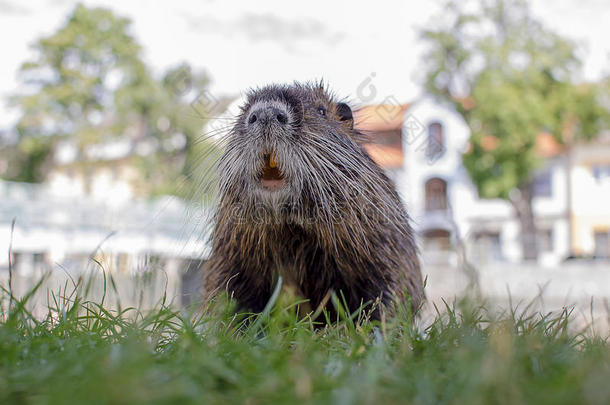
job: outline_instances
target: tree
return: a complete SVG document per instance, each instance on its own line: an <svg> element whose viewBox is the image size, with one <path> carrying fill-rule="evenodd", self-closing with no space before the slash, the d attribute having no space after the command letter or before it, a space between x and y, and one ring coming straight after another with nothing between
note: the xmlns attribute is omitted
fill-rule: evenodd
<svg viewBox="0 0 610 405"><path fill-rule="evenodd" d="M192 110L187 97L199 94L209 82L203 73L195 72L186 64L170 70L159 80L155 79L141 57L141 47L129 32L130 21L102 8L89 8L78 4L58 32L35 42L36 58L23 64L20 69L23 90L11 98L12 105L20 110L21 114L14 131L16 135L12 143L4 146L5 156L9 163L3 177L16 181L37 182L44 181L49 170L57 163L55 157L60 144L70 143L76 150L76 160L87 164L87 148L120 139L129 140L130 149L129 156L134 166L140 168L149 192L162 191L176 192L175 180L190 164L186 161L194 159L193 148L207 117L200 108L198 113Z"/></svg>
<svg viewBox="0 0 610 405"><path fill-rule="evenodd" d="M521 243L524 260L537 259L536 230L532 207L533 190L532 174L544 162L536 150L536 141L542 132L551 133L560 144L566 144L577 138L591 138L597 134L603 110L599 103L599 93L595 84L577 84L574 77L580 65L574 44L547 29L530 15L526 2L522 0L481 0L476 2L448 1L440 18L441 26L423 30L421 34L428 47L425 70L425 85L428 92L444 102L448 103L461 115L471 131L470 148L463 156L463 162L481 197L505 199L513 205L521 226Z"/></svg>

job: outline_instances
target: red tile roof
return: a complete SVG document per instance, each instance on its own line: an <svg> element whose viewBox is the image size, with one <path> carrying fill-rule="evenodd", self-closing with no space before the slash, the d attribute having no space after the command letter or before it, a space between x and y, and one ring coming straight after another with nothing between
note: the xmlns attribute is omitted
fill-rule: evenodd
<svg viewBox="0 0 610 405"><path fill-rule="evenodd" d="M393 130L402 128L405 111L412 105L408 103L399 105L383 104L369 105L361 108L354 112L354 125L358 130L374 132Z"/></svg>
<svg viewBox="0 0 610 405"><path fill-rule="evenodd" d="M365 148L369 155L379 166L386 169L402 167L404 162L404 156L401 148L391 145L378 145L373 143L365 144Z"/></svg>
<svg viewBox="0 0 610 405"><path fill-rule="evenodd" d="M381 144L375 141L376 134L380 139L382 134L391 131L402 130L405 113L410 107L411 103L397 105L385 104L368 105L354 112L354 127L372 138L372 142L364 146L371 157L383 168L394 168L403 166L404 158L401 144ZM536 139L536 151L542 157L548 158L557 156L564 153L565 147L557 141L553 135L547 132L541 132ZM488 151L498 146L500 139L490 135L483 139L483 147Z"/></svg>
<svg viewBox="0 0 610 405"><path fill-rule="evenodd" d="M404 158L401 143L387 144L382 144L375 141L375 136L382 137L382 133L386 133L390 131L402 131L403 122L406 110L410 107L411 104L402 104L398 105L384 104L377 104L364 107L354 112L354 125L356 129L371 137L372 142L365 145L365 148L373 160L375 160L383 169L403 167Z"/></svg>
<svg viewBox="0 0 610 405"><path fill-rule="evenodd" d="M548 158L557 156L563 153L565 149L564 145L560 144L551 133L545 132L541 132L536 139L536 143L535 147L538 154L543 157Z"/></svg>

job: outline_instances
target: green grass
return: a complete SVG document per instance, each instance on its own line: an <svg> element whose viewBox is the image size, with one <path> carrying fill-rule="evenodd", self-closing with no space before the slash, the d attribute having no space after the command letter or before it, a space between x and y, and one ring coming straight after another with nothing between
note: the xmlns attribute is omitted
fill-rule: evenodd
<svg viewBox="0 0 610 405"><path fill-rule="evenodd" d="M0 404L262 404L277 403L378 404L395 403L420 404L610 404L610 349L605 340L588 333L570 332L568 312L552 315L507 313L495 314L466 300L440 309L432 319L413 323L405 310L383 323L372 323L359 316L343 320L331 327L315 329L308 318L298 317L294 305L281 297L266 314L243 323L233 316L226 305L218 305L211 315L172 311L162 300L154 311L145 311L86 300L86 292L80 285L71 292L68 288L52 293L47 316L37 320L28 309L28 297L16 299L4 288L0 307Z"/></svg>

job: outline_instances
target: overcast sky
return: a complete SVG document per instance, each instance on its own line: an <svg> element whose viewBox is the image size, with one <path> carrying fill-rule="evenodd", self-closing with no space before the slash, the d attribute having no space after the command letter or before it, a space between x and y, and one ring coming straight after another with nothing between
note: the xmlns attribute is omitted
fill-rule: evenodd
<svg viewBox="0 0 610 405"><path fill-rule="evenodd" d="M131 19L133 33L144 49L144 57L157 74L183 60L207 71L212 78L212 92L219 94L237 94L249 87L272 82L284 82L324 78L338 95L360 102L381 101L390 95L403 103L420 95L420 74L422 47L419 43L417 32L438 10L434 3L396 0L381 0L364 2L319 0L298 2L272 1L173 0L169 1L129 0L121 1L93 0L82 2L90 6L103 6ZM0 0L0 95L2 102L0 109L0 129L7 128L14 120L16 113L5 108L5 98L17 89L16 73L20 64L33 55L30 45L41 36L50 34L65 22L65 18L77 2L64 0L35 0L25 1ZM532 11L548 26L563 35L579 41L585 65L583 74L585 79L593 80L610 71L610 2L606 0L533 0ZM369 78L377 93L364 100L357 96L359 85Z"/></svg>

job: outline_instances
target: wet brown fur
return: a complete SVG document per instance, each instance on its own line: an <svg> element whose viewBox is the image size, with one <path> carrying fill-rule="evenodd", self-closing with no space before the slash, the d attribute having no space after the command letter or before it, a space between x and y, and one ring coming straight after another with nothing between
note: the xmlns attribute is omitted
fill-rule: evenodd
<svg viewBox="0 0 610 405"><path fill-rule="evenodd" d="M241 310L262 311L269 300L279 275L300 295L308 300L313 310L323 303L334 314L333 306L326 301L330 292L342 292L350 311L356 310L364 303L379 300L382 308L390 308L392 301L410 299L413 308L418 308L423 299L423 289L417 251L409 218L392 182L362 148L362 136L353 127L350 111L345 104L337 102L321 84L296 84L283 86L271 85L251 92L227 140L227 144L217 170L219 199L212 236L212 252L204 273L205 295L208 299L225 290L236 300ZM260 187L260 178L264 165L263 154L270 150L274 151L279 169L285 177L286 186L279 191L270 192ZM248 123L253 109L272 104L288 114L288 123L256 126ZM378 308L372 315L378 319L382 313Z"/></svg>

